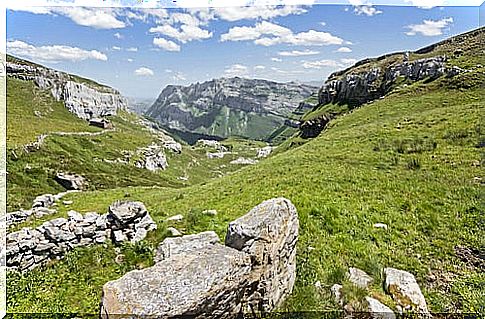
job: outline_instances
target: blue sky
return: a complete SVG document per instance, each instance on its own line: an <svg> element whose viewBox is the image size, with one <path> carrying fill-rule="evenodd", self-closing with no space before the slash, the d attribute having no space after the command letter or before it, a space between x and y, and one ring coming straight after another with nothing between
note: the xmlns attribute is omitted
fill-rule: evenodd
<svg viewBox="0 0 485 319"><path fill-rule="evenodd" d="M188 84L225 76L242 76L280 81L323 82L331 72L344 68L363 58L376 56L395 51L414 50L443 39L479 27L478 7L425 7L372 5L361 0L352 0L346 5L308 5L186 9L175 8L153 9L62 7L14 7L7 11L7 52L54 68L87 77L117 88L126 96L155 98L167 84ZM433 3L441 0L427 0Z"/></svg>

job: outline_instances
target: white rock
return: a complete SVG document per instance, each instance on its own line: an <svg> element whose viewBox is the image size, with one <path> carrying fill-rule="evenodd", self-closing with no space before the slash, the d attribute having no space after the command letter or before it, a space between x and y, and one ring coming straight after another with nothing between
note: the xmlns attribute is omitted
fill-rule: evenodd
<svg viewBox="0 0 485 319"><path fill-rule="evenodd" d="M411 273L393 268L384 268L385 282L384 286L386 290L393 298L396 302L403 307L405 311L411 311L423 313L429 313L429 311L424 297L415 278Z"/></svg>
<svg viewBox="0 0 485 319"><path fill-rule="evenodd" d="M73 201L63 201L63 204L66 205L72 205L73 203Z"/></svg>
<svg viewBox="0 0 485 319"><path fill-rule="evenodd" d="M388 225L383 223L376 223L372 226L375 228L379 228L387 230L388 229Z"/></svg>
<svg viewBox="0 0 485 319"><path fill-rule="evenodd" d="M383 304L379 301L373 298L369 297L364 297L367 302L368 306L368 310L372 318L379 319L395 319L396 317L394 313L390 308Z"/></svg>
<svg viewBox="0 0 485 319"><path fill-rule="evenodd" d="M230 162L230 164L241 165L253 165L259 162L256 160L241 157L237 159Z"/></svg>
<svg viewBox="0 0 485 319"><path fill-rule="evenodd" d="M351 267L349 269L348 275L347 273L350 282L359 287L365 289L373 282L373 278L371 277L363 271L357 268Z"/></svg>
<svg viewBox="0 0 485 319"><path fill-rule="evenodd" d="M217 210L207 210L203 211L203 213L204 215L215 216L218 214Z"/></svg>
<svg viewBox="0 0 485 319"><path fill-rule="evenodd" d="M336 303L337 303L342 306L344 302L343 298L342 291L343 286L338 284L334 284L331 288L332 295L334 296Z"/></svg>
<svg viewBox="0 0 485 319"><path fill-rule="evenodd" d="M173 216L166 219L167 222L174 221L178 221L176 222L183 220L183 215L179 214L174 216Z"/></svg>
<svg viewBox="0 0 485 319"><path fill-rule="evenodd" d="M84 219L82 215L78 212L73 210L71 210L67 213L70 221L71 220L78 222L83 220Z"/></svg>

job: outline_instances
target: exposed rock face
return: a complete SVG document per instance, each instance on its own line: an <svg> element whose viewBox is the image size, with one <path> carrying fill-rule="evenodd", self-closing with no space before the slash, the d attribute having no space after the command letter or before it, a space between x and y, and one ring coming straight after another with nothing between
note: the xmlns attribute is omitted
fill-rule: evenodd
<svg viewBox="0 0 485 319"><path fill-rule="evenodd" d="M144 204L135 202L125 202L121 204L117 202L113 206L117 208L116 212L111 208L109 214L99 215L95 213L86 213L84 216L77 212L73 211L68 212L69 219L58 218L45 222L35 229L25 228L7 235L7 258L6 263L8 267L16 268L22 271L30 270L45 263L49 260L60 258L66 253L76 247L105 243L110 237L116 243L128 240L132 242L143 240L149 231L153 230L157 227L146 210L142 210Z"/></svg>
<svg viewBox="0 0 485 319"><path fill-rule="evenodd" d="M50 91L53 97L58 101L63 101L68 110L80 118L88 120L94 117L101 117L109 115L115 115L118 109L125 109L129 106L127 100L119 94L119 92L111 88L92 83L81 83L72 76L65 73L54 70L37 65L31 65L7 62L7 74L22 80L28 80L33 81L39 88Z"/></svg>
<svg viewBox="0 0 485 319"><path fill-rule="evenodd" d="M165 88L146 114L168 127L179 130L225 137L232 135L238 135L250 138L263 138L271 133L275 129L283 124L288 115L297 108L299 103L317 90L317 88L297 83L279 83L262 80L240 78L236 77L216 79L202 83L197 83L186 87L169 85ZM258 130L252 124L256 118L258 122Z"/></svg>
<svg viewBox="0 0 485 319"><path fill-rule="evenodd" d="M383 304L379 301L375 299L370 297L366 297L365 299L368 305L367 309L371 316L376 319L395 319L396 317L394 313L390 308Z"/></svg>
<svg viewBox="0 0 485 319"><path fill-rule="evenodd" d="M319 91L319 104L324 105L330 103L348 103L352 105L359 105L369 101L374 100L386 94L400 76L405 80L418 81L426 78L435 79L443 75L452 76L464 71L455 67L448 67L445 65L446 57L442 56L429 58L413 61L409 61L389 66L387 69L373 68L368 71L356 74L352 73L340 76L338 72L330 76L329 79Z"/></svg>
<svg viewBox="0 0 485 319"><path fill-rule="evenodd" d="M318 136L323 130L329 122L331 119L330 117L323 115L314 119L303 122L300 126L301 136L303 138L313 138Z"/></svg>
<svg viewBox="0 0 485 319"><path fill-rule="evenodd" d="M84 178L81 176L73 174L62 173L58 173L55 178L55 180L65 188L69 190L81 190L86 186L86 182Z"/></svg>
<svg viewBox="0 0 485 319"><path fill-rule="evenodd" d="M153 267L130 272L121 278L104 284L101 311L101 318L118 318L117 314L152 316L164 318L179 318L185 316L196 318L234 318L251 309L256 312L274 310L291 292L295 278L296 244L298 233L298 220L295 207L287 200L280 198L264 202L239 219L230 224L227 234L225 247L218 243L217 235L211 231L195 235L166 239L159 247L156 258L157 262Z"/></svg>
<svg viewBox="0 0 485 319"><path fill-rule="evenodd" d="M410 273L405 271L392 268L384 268L385 281L384 285L387 292L392 295L394 300L407 311L410 311L424 313L429 313L425 299L414 276Z"/></svg>
<svg viewBox="0 0 485 319"><path fill-rule="evenodd" d="M143 168L147 169L151 171L164 170L168 167L167 159L163 151L163 147L157 144L153 144L147 147L138 149L137 153L141 155L141 157L134 165L139 168Z"/></svg>

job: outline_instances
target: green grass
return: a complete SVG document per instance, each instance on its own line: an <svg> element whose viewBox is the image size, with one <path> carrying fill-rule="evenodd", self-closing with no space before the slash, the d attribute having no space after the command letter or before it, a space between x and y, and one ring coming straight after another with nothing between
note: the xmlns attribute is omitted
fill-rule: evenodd
<svg viewBox="0 0 485 319"><path fill-rule="evenodd" d="M281 309L291 311L338 310L329 291L332 284L341 283L343 273L350 266L358 267L372 275L377 283L380 279L380 268L389 266L406 270L415 274L432 311L479 311L485 296L485 274L456 258L454 246L485 247L485 232L482 213L484 208L480 186L473 180L483 172L471 164L482 157L477 145L483 130L480 125L480 115L485 111L480 88L448 90L449 80L444 79L428 84L420 83L356 110L331 122L327 131L318 138L227 176L181 189L136 187L72 194L66 197L74 201L70 208L81 212L94 211L104 213L113 201L123 198L144 201L160 229L151 234L144 245L154 247L166 236L166 217L182 213L186 218L181 222L173 225L185 233L214 230L223 238L228 223L265 199L281 196L290 199L297 207L300 223L297 263L297 279L294 292ZM120 276L141 260L149 264L149 252L134 253L122 268L113 261L113 249L96 247L74 250L67 258L41 270L35 270L25 275L9 275L8 312L35 312L68 311L97 313L102 284ZM453 274L451 282L432 282L428 277ZM215 209L220 213L212 218L199 213L206 209ZM374 295L385 296L381 286L377 284L371 289ZM389 230L376 229L371 225L379 222L389 224ZM322 290L313 285L318 279L322 284ZM360 292L356 291L351 294L359 298Z"/></svg>

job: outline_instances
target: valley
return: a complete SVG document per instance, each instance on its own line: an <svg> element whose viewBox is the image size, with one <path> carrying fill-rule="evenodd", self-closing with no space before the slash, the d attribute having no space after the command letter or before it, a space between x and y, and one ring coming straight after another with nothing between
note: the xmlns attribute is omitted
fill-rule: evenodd
<svg viewBox="0 0 485 319"><path fill-rule="evenodd" d="M30 258L19 257L15 264L27 271L8 271L8 313L62 313L78 315L98 315L104 285L134 271L154 266L158 244L169 238L212 231L221 239L228 238L228 225L264 201L276 198L286 198L294 205L299 225L296 247L296 276L293 291L276 311L301 312L343 311L331 288L342 283L345 302L357 312L368 295L398 312L404 306L383 288L383 270L390 267L413 272L431 313L459 312L472 313L482 311L485 297L483 250L485 246L483 218L483 127L485 68L483 46L485 28L480 28L414 52L401 52L364 60L331 75L320 88L298 83L283 83L237 77L216 79L187 86L168 85L150 107L138 106L137 113L130 111L129 101L112 88L10 56L7 60L7 214L32 209L32 216L11 226L9 233L40 227L53 220L73 221L73 211L84 216L120 215L117 201L142 202L154 225L141 240L102 242L63 248L62 258L53 258L31 268ZM37 196L67 191L56 179L59 172L83 176L87 183L79 191L67 193L49 206L50 214L35 217L35 203ZM356 288L345 275L350 267L363 269L373 282L366 288ZM90 120L100 117L109 122L111 129L90 125ZM119 231L114 222L103 227Z"/></svg>

